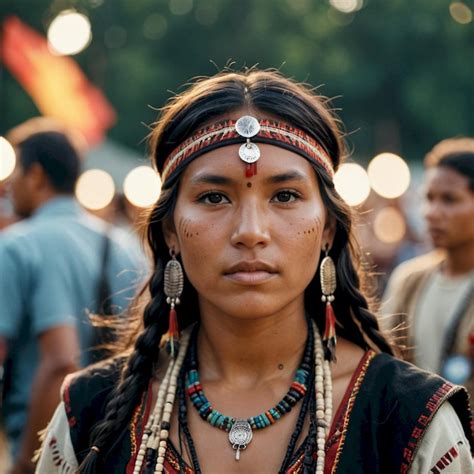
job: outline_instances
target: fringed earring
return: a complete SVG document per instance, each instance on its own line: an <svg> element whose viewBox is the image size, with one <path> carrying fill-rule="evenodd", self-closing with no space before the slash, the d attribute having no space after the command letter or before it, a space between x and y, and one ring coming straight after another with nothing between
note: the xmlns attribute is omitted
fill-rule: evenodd
<svg viewBox="0 0 474 474"><path fill-rule="evenodd" d="M334 293L336 289L336 271L334 261L328 254L328 245L325 246L325 256L321 263L320 270L320 276L322 293L322 301L326 303L325 320L325 329L323 337L324 353L326 360L332 361L336 361L336 327L335 329L336 320L332 305L335 298Z"/></svg>
<svg viewBox="0 0 474 474"><path fill-rule="evenodd" d="M173 358L177 355L179 348L179 331L177 315L175 308L176 305L180 304L180 299L183 289L183 271L181 265L177 259L174 249L170 249L171 260L168 261L164 271L164 291L167 298L166 302L170 304L169 321L168 330L163 339L167 351Z"/></svg>

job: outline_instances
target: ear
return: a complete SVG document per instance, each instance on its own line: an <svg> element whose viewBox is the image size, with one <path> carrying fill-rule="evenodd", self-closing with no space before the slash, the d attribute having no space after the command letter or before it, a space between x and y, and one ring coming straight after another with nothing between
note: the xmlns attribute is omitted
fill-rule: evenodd
<svg viewBox="0 0 474 474"><path fill-rule="evenodd" d="M162 228L164 239L169 249L173 249L178 255L180 252L180 248L179 241L174 222L172 218L169 218L164 220L162 224Z"/></svg>
<svg viewBox="0 0 474 474"><path fill-rule="evenodd" d="M322 237L322 249L326 249L326 245L329 249L332 247L336 231L336 221L335 217L327 213L324 227Z"/></svg>
<svg viewBox="0 0 474 474"><path fill-rule="evenodd" d="M26 170L25 174L27 178L33 187L38 190L46 186L50 186L50 182L47 175L42 167L39 163L34 163Z"/></svg>

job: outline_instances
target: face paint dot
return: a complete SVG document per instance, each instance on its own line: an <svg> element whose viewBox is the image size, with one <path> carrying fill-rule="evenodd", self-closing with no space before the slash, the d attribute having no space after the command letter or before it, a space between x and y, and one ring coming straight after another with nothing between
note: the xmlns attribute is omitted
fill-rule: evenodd
<svg viewBox="0 0 474 474"><path fill-rule="evenodd" d="M252 183L248 182L247 183L247 187L250 188L252 187Z"/></svg>

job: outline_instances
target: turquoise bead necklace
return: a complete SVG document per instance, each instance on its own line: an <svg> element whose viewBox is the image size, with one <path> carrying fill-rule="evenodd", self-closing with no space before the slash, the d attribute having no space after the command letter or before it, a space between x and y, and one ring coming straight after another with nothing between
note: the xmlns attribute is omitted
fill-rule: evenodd
<svg viewBox="0 0 474 474"><path fill-rule="evenodd" d="M314 338L313 331L309 330L301 364L297 370L289 390L278 404L264 412L245 420L227 416L214 409L204 393L199 377L196 340L192 341L190 349L188 369L185 378L185 388L192 404L199 414L201 418L213 426L229 433L229 440L236 453L236 460L240 460L240 451L246 448L253 438L253 430L263 429L276 423L281 417L290 412L295 405L306 395L311 372L311 364L313 353Z"/></svg>

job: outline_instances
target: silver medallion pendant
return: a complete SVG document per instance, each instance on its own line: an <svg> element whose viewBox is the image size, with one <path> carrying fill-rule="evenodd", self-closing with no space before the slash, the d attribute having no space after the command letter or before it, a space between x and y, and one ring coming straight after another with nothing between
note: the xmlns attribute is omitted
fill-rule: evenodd
<svg viewBox="0 0 474 474"><path fill-rule="evenodd" d="M243 116L236 121L235 128L238 134L243 137L250 138L258 134L260 130L260 124L256 118L251 116Z"/></svg>
<svg viewBox="0 0 474 474"><path fill-rule="evenodd" d="M259 159L260 155L260 149L256 144L249 142L246 143L241 145L239 149L239 156L244 162L249 163L254 163Z"/></svg>
<svg viewBox="0 0 474 474"><path fill-rule="evenodd" d="M229 441L231 444L233 449L236 450L236 461L240 461L240 451L245 450L247 446L251 441L253 436L252 429L250 425L247 420L236 420L231 429L229 433Z"/></svg>

